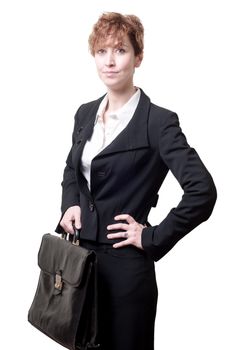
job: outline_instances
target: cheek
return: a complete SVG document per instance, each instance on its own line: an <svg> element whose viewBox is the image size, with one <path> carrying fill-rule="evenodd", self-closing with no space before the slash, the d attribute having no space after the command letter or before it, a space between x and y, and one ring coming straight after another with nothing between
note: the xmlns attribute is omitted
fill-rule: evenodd
<svg viewBox="0 0 232 350"><path fill-rule="evenodd" d="M97 73L100 78L102 77L102 69L100 65L98 65L100 64L96 65L96 69Z"/></svg>
<svg viewBox="0 0 232 350"><path fill-rule="evenodd" d="M123 59L121 62L121 68L126 71L128 71L128 73L133 72L134 72L135 65L134 64L134 60L133 62L132 58L126 58L128 59Z"/></svg>
<svg viewBox="0 0 232 350"><path fill-rule="evenodd" d="M124 71L129 75L134 74L135 67L134 69L134 67L131 63L130 61L128 64L124 66Z"/></svg>
<svg viewBox="0 0 232 350"><path fill-rule="evenodd" d="M100 60L99 60L95 58L95 62L96 68L98 71L100 70L102 65Z"/></svg>

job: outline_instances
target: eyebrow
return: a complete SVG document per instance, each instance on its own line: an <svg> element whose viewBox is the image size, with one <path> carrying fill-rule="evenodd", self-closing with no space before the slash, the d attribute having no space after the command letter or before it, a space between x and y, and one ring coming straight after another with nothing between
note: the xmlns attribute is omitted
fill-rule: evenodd
<svg viewBox="0 0 232 350"><path fill-rule="evenodd" d="M96 50L99 50L100 48L104 48L108 46L111 46L111 44L113 48L115 48L122 47L122 46L127 48L130 46L122 41L117 42L114 44L110 42L108 43L104 41L103 41L99 43L98 43L96 47Z"/></svg>

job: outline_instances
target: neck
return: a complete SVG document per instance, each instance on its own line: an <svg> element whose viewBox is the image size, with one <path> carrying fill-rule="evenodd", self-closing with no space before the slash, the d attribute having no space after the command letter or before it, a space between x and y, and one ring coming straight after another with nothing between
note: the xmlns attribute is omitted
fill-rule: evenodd
<svg viewBox="0 0 232 350"><path fill-rule="evenodd" d="M126 90L121 91L116 91L108 90L108 103L107 110L108 112L115 111L119 109L132 97L136 90L136 88L132 85L131 87L126 89Z"/></svg>

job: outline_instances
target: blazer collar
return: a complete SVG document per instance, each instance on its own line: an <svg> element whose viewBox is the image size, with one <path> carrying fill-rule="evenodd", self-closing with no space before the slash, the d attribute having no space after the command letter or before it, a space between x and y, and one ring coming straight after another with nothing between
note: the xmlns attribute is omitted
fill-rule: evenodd
<svg viewBox="0 0 232 350"><path fill-rule="evenodd" d="M138 105L132 118L124 130L105 148L95 157L101 156L112 153L130 150L149 146L148 135L147 131L148 123L148 119L150 107L150 100L148 96L140 88L141 92L140 99ZM82 116L83 123L79 125L79 129L77 130L76 143L79 144L78 151L82 151L87 140L91 138L93 132L96 116L97 111L102 100L103 100L104 96L91 103L91 107L86 111L84 116Z"/></svg>
<svg viewBox="0 0 232 350"><path fill-rule="evenodd" d="M124 130L105 148L93 159L96 159L102 157L109 154L147 147L149 146L148 135L147 130L149 110L150 108L150 100L141 89L141 94L139 102L134 114L132 118Z"/></svg>

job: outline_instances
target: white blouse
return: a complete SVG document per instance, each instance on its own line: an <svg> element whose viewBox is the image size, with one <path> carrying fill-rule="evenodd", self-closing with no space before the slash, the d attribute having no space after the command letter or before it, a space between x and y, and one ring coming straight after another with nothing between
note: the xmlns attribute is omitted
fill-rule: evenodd
<svg viewBox="0 0 232 350"><path fill-rule="evenodd" d="M137 89L133 96L129 99L127 103L122 106L119 110L110 113L105 124L103 121L103 115L107 105L108 101L108 95L106 95L99 106L96 117L93 133L90 140L87 140L82 155L82 159L81 170L87 181L89 189L91 188L91 181L90 177L91 171L91 165L92 159L112 142L127 125L132 118L139 102L140 97L141 93L140 89Z"/></svg>

